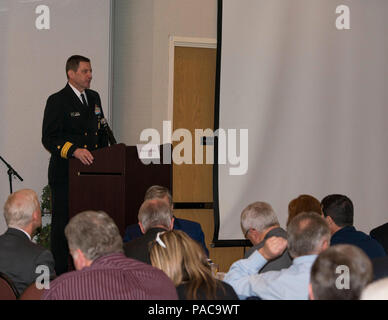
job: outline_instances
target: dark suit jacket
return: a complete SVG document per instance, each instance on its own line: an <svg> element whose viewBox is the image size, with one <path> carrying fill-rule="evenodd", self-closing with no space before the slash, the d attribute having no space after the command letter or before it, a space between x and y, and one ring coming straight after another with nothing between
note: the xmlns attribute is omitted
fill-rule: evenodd
<svg viewBox="0 0 388 320"><path fill-rule="evenodd" d="M382 225L371 230L370 232L370 236L378 241L383 247L386 253L388 254L388 223L386 223Z"/></svg>
<svg viewBox="0 0 388 320"><path fill-rule="evenodd" d="M199 223L184 219L180 219L175 217L174 220L174 229L183 231L187 234L193 239L200 243L200 244L204 249L207 256L210 254L206 246L204 234L201 227ZM125 233L123 241L128 242L139 237L143 235L138 224L134 224L127 227Z"/></svg>
<svg viewBox="0 0 388 320"><path fill-rule="evenodd" d="M162 232L167 230L160 228L151 228L142 236L124 244L124 251L126 256L140 261L151 265L150 257L149 252L149 243L156 239L157 232Z"/></svg>
<svg viewBox="0 0 388 320"><path fill-rule="evenodd" d="M13 228L9 228L6 233L0 236L0 271L7 275L12 280L20 295L24 290L25 288L35 281L40 274L35 273L36 269L40 264L49 267L51 279L55 276L54 265L54 260L50 251L30 241L26 235L21 231Z"/></svg>
<svg viewBox="0 0 388 320"><path fill-rule="evenodd" d="M69 85L68 83L65 88L49 97L45 109L42 130L42 142L45 148L51 153L51 157L49 167L49 184L64 183L68 183L68 159L72 157L73 152L78 148L85 148L91 151L108 145L108 138L105 132L101 128L96 113L100 112L101 116L104 117L101 105L99 94L95 91L88 89L85 90L88 102L88 107L85 107Z"/></svg>
<svg viewBox="0 0 388 320"><path fill-rule="evenodd" d="M331 245L342 244L351 244L356 246L360 248L367 254L370 259L381 257L386 255L385 251L381 244L377 241L361 231L357 231L354 226L346 226L334 233L331 238Z"/></svg>
<svg viewBox="0 0 388 320"><path fill-rule="evenodd" d="M385 257L381 257L373 259L372 260L374 275L374 281L387 277L388 277L388 256L383 256Z"/></svg>

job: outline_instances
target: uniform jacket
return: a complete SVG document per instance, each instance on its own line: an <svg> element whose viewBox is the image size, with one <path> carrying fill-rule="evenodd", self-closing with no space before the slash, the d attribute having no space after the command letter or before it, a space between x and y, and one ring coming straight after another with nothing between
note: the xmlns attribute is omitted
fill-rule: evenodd
<svg viewBox="0 0 388 320"><path fill-rule="evenodd" d="M95 91L87 89L85 91L87 98L88 106L84 106L68 83L65 88L49 97L45 108L42 131L42 142L45 148L51 153L51 157L49 167L49 184L64 183L68 183L68 159L72 157L73 152L78 148L85 148L91 151L108 145L108 138L104 131L100 129L100 124L97 115L98 111L104 117L99 94Z"/></svg>

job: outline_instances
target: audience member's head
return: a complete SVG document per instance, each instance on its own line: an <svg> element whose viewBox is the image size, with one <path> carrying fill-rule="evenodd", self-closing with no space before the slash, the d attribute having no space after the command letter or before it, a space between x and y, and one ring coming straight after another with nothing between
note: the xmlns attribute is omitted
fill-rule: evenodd
<svg viewBox="0 0 388 320"><path fill-rule="evenodd" d="M303 212L316 212L320 214L321 214L321 205L318 199L310 195L304 194L303 194L290 201L289 205L288 206L288 215L287 226L293 218L299 214Z"/></svg>
<svg viewBox="0 0 388 320"><path fill-rule="evenodd" d="M321 203L321 207L324 215L328 223L331 230L332 234L336 232L346 226L353 226L353 221L354 213L353 204L351 200L347 197L343 195L337 194L333 194L327 196L322 199Z"/></svg>
<svg viewBox="0 0 388 320"><path fill-rule="evenodd" d="M198 243L189 237L185 232L178 230L172 230L157 234L159 235L153 244L150 250L150 256L152 265L164 271L174 283L176 287L182 284L186 284L186 295L187 299L197 299L199 290L205 293L208 299L214 298L216 294L217 283L211 272L205 253Z"/></svg>
<svg viewBox="0 0 388 320"><path fill-rule="evenodd" d="M318 254L323 251L329 246L330 240L330 231L326 221L324 219L319 213L313 212L303 212L293 218L287 228L288 236L288 250L290 255L294 258L306 255Z"/></svg>
<svg viewBox="0 0 388 320"><path fill-rule="evenodd" d="M145 194L144 200L161 199L166 201L172 209L173 205L172 196L168 188L162 186L156 185L155 185L148 188Z"/></svg>
<svg viewBox="0 0 388 320"><path fill-rule="evenodd" d="M364 287L372 281L373 275L372 263L366 254L356 246L344 244L335 245L322 252L318 257L314 263L311 270L311 275L309 289L309 295L310 299L321 300L358 300Z"/></svg>
<svg viewBox="0 0 388 320"><path fill-rule="evenodd" d="M41 217L41 213L39 201L37 195L33 190L28 189L24 189L15 192L10 195L7 200L4 206L4 214L5 220L9 228L15 228L22 229L31 235L32 235L37 228L41 226L42 221Z"/></svg>
<svg viewBox="0 0 388 320"><path fill-rule="evenodd" d="M149 229L154 228L162 228L167 230L171 230L174 224L174 220L171 208L164 200L157 198L150 200L145 200L141 206L139 210L138 217L139 225L143 233L146 233Z"/></svg>
<svg viewBox="0 0 388 320"><path fill-rule="evenodd" d="M123 253L123 242L117 226L109 215L101 211L84 211L73 217L65 228L65 235L67 239L70 252L73 258L76 269L79 270L91 265L93 261L100 257L116 253Z"/></svg>
<svg viewBox="0 0 388 320"><path fill-rule="evenodd" d="M363 291L361 295L361 300L388 300L388 278L383 278L383 279L373 282L366 287Z"/></svg>
<svg viewBox="0 0 388 320"><path fill-rule="evenodd" d="M246 238L250 240L254 246L259 243L264 239L267 232L274 227L278 227L279 223L275 213L272 207L268 203L262 202L256 202L249 205L242 211L241 216L241 227L242 231Z"/></svg>

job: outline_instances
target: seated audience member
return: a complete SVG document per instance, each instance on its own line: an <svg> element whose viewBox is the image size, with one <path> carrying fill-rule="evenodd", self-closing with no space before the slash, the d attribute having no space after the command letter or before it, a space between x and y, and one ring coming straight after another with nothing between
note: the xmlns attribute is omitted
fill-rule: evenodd
<svg viewBox="0 0 388 320"><path fill-rule="evenodd" d="M139 211L138 218L140 228L143 233L142 236L124 244L124 252L127 257L136 259L151 265L149 251L149 245L151 241L155 240L157 234L162 231L167 231L172 229L174 223L174 219L172 213L171 208L164 200L158 199L151 200L146 200L142 205Z"/></svg>
<svg viewBox="0 0 388 320"><path fill-rule="evenodd" d="M386 278L371 283L364 289L361 295L361 300L388 300L388 278Z"/></svg>
<svg viewBox="0 0 388 320"><path fill-rule="evenodd" d="M373 259L372 260L373 269L374 273L374 280L378 280L388 276L388 256L383 256L385 257L380 257Z"/></svg>
<svg viewBox="0 0 388 320"><path fill-rule="evenodd" d="M388 253L388 223L386 223L382 225L371 230L370 232L370 236L379 242L383 247L386 253Z"/></svg>
<svg viewBox="0 0 388 320"><path fill-rule="evenodd" d="M199 242L205 251L208 256L209 252L206 246L204 234L201 227L199 223L184 219L174 217L174 221L173 230L181 230L185 232L193 239ZM173 211L173 206L172 197L170 191L166 188L162 186L154 185L149 188L146 192L144 200L161 199L165 200L170 206ZM142 236L142 232L138 224L134 224L127 227L125 233L123 240L125 243Z"/></svg>
<svg viewBox="0 0 388 320"><path fill-rule="evenodd" d="M297 215L302 212L316 212L320 214L322 214L320 201L311 195L303 194L292 200L290 202L288 206L288 219L286 224L288 227L288 225L293 218Z"/></svg>
<svg viewBox="0 0 388 320"><path fill-rule="evenodd" d="M234 300L238 299L236 294L231 286L215 278L212 273L205 254L198 243L189 237L186 233L179 230L173 230L159 233L156 238L151 247L150 254L152 265L164 271L174 283L177 288L178 295L180 300Z"/></svg>
<svg viewBox="0 0 388 320"><path fill-rule="evenodd" d="M330 236L330 231L325 220L317 213L311 212L298 214L290 223L287 229L288 235L288 250L293 259L293 263L289 268L278 271L270 271L260 274L256 274L267 262L277 257L283 253L287 246L287 241L279 237L273 237L266 240L264 247L255 252L247 259L242 259L234 263L231 267L229 271L225 276L224 281L230 284L234 288L240 299L245 299L249 297L256 296L262 299L279 300L308 300L308 287L310 276L311 267L319 253L323 251L329 246Z"/></svg>
<svg viewBox="0 0 388 320"><path fill-rule="evenodd" d="M166 300L177 299L176 289L170 279L162 272L156 268L136 260L130 259L124 256L122 239L117 227L111 218L104 212L85 211L73 217L65 229L65 233L76 270L68 273L63 274L50 283L50 289L43 294L43 300Z"/></svg>
<svg viewBox="0 0 388 320"><path fill-rule="evenodd" d="M363 289L372 281L373 275L372 265L370 260L366 254L358 247L351 245L344 244L330 247L319 255L312 267L309 288L309 296L311 300L359 300Z"/></svg>
<svg viewBox="0 0 388 320"><path fill-rule="evenodd" d="M386 254L382 246L377 241L361 231L357 231L353 225L354 210L352 202L347 196L336 194L329 195L322 199L321 204L322 210L330 229L332 235L331 240L331 245L342 244L352 244L362 249L370 258L371 259L387 255Z"/></svg>
<svg viewBox="0 0 388 320"><path fill-rule="evenodd" d="M54 259L50 251L32 242L31 238L38 227L40 227L42 222L39 200L34 190L24 189L11 194L8 198L4 206L4 215L8 228L6 232L0 236L0 271L9 277L14 284L20 295L28 286L36 281L36 278L40 276L42 271L39 268L37 274L37 266L46 266L50 273L52 279L55 275L54 266L55 264Z"/></svg>
<svg viewBox="0 0 388 320"><path fill-rule="evenodd" d="M241 215L241 228L246 238L250 240L253 245L245 254L245 258L247 258L254 252L263 247L266 240L274 236L287 239L287 233L284 229L280 228L279 222L273 209L268 203L262 202L254 202L244 209ZM286 249L282 255L270 261L260 269L259 273L269 271L280 270L284 268L288 268L292 262L287 249Z"/></svg>

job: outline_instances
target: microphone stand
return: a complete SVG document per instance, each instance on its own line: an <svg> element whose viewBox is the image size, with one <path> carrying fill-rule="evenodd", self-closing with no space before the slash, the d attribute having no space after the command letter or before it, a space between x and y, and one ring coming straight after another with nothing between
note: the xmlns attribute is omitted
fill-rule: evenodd
<svg viewBox="0 0 388 320"><path fill-rule="evenodd" d="M8 169L7 173L9 177L10 191L11 195L13 191L12 188L12 176L16 176L20 181L24 181L23 180L19 174L17 173L15 169L14 170L10 164L8 164L0 155L0 159L8 168Z"/></svg>

